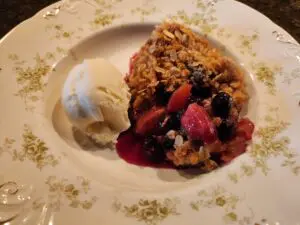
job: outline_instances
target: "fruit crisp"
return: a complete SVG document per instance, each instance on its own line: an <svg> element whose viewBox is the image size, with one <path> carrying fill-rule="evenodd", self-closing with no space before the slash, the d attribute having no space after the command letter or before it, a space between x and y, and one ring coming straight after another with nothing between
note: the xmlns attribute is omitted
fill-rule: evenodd
<svg viewBox="0 0 300 225"><path fill-rule="evenodd" d="M224 55L203 36L182 25L175 23L163 23L155 28L149 39L130 60L130 70L126 80L132 95L129 112L131 122L136 134L144 140L144 151L151 160L158 161L166 161L177 167L198 167L207 172L229 161L246 151L247 141L251 140L254 127L253 123L247 118L240 118L240 112L249 99L245 88L244 73L233 60Z"/></svg>

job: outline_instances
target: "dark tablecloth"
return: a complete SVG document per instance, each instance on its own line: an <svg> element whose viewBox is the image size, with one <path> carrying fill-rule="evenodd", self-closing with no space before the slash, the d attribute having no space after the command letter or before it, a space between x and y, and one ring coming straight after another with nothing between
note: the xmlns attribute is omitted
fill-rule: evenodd
<svg viewBox="0 0 300 225"><path fill-rule="evenodd" d="M296 39L300 42L300 0L238 0L252 7L261 12L267 16L276 23L285 29ZM52 3L56 2L56 0L0 0L0 38L11 29L19 23L35 14L39 10Z"/></svg>

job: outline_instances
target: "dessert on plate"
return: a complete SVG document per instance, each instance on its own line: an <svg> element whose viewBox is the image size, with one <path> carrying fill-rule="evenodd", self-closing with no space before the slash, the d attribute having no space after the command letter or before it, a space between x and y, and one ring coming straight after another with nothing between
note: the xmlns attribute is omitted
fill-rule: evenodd
<svg viewBox="0 0 300 225"><path fill-rule="evenodd" d="M71 70L64 84L61 101L67 115L73 126L85 133L90 139L101 145L105 145L117 142L116 146L119 156L129 163L145 166L177 168L198 168L202 171L209 171L229 162L233 159L246 151L247 144L251 140L255 125L247 118L241 118L241 112L249 98L246 88L244 78L245 74L233 60L224 55L203 36L182 25L175 23L164 23L156 27L147 41L141 48L130 60L130 70L124 81L122 74L110 63L103 59L86 59Z"/></svg>
<svg viewBox="0 0 300 225"><path fill-rule="evenodd" d="M130 70L126 80L131 96L129 108L129 117L131 124L131 128L120 136L117 145L119 155L129 162L141 165L148 165L160 167L160 165L181 168L195 167L205 171L209 171L229 162L234 158L245 152L248 143L252 138L254 124L247 118L242 118L240 114L249 99L244 80L245 74L232 59L224 55L203 36L182 25L175 23L163 23L155 28L150 37L137 53L130 59ZM139 164L139 160L145 161ZM149 163L145 163L148 159Z"/></svg>

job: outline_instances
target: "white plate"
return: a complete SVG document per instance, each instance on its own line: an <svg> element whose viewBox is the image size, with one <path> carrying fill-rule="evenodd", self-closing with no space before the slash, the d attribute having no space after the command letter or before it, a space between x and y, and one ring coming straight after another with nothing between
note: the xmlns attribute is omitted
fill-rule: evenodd
<svg viewBox="0 0 300 225"><path fill-rule="evenodd" d="M298 156L300 143L297 130L300 125L300 90L300 47L292 37L264 16L240 3L229 0L218 1L116 0L71 0L55 3L21 24L0 41L0 97L2 104L0 114L0 169L0 224L73 224L146 224L150 225L165 224L259 224L275 224L294 225L300 223L300 184L299 180L300 160ZM128 164L119 158L115 152L108 149L83 149L75 143L69 124L65 120L59 104L61 87L69 69L84 58L103 56L113 63L125 74L128 69L129 58L146 41L154 25L168 18L186 24L199 32L207 34L209 39L223 48L225 53L233 56L247 72L248 88L251 98L247 113L256 123L255 138L247 153L239 157L229 165L205 175L190 176L172 170L143 168Z"/></svg>

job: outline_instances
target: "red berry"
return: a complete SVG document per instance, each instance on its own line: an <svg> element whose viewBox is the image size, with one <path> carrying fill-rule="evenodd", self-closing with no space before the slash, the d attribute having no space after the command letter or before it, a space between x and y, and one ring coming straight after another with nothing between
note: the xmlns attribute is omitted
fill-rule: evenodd
<svg viewBox="0 0 300 225"><path fill-rule="evenodd" d="M221 156L221 160L227 163L231 161L238 156L242 154L246 151L247 144L245 139L242 137L236 136L238 137L236 137L228 143L226 147L226 151L222 152Z"/></svg>
<svg viewBox="0 0 300 225"><path fill-rule="evenodd" d="M244 118L240 120L237 126L237 136L243 137L248 141L252 139L252 135L254 131L255 126L254 125L252 121L251 122L248 118Z"/></svg>
<svg viewBox="0 0 300 225"><path fill-rule="evenodd" d="M180 110L185 108L188 103L189 98L191 94L191 91L192 85L188 84L184 84L175 91L171 96L167 106L167 111L170 112L175 112L180 111Z"/></svg>
<svg viewBox="0 0 300 225"><path fill-rule="evenodd" d="M137 134L143 135L150 134L158 127L159 123L162 119L164 116L166 112L165 108L161 108L163 107L158 108L154 107L149 111L143 114L137 121L135 130Z"/></svg>
<svg viewBox="0 0 300 225"><path fill-rule="evenodd" d="M181 119L181 124L183 128L184 128L188 135L192 140L201 140L206 144L210 144L216 141L217 137L216 133L216 129L214 125L209 116L203 107L200 106L196 103L192 103L194 104L190 104Z"/></svg>

